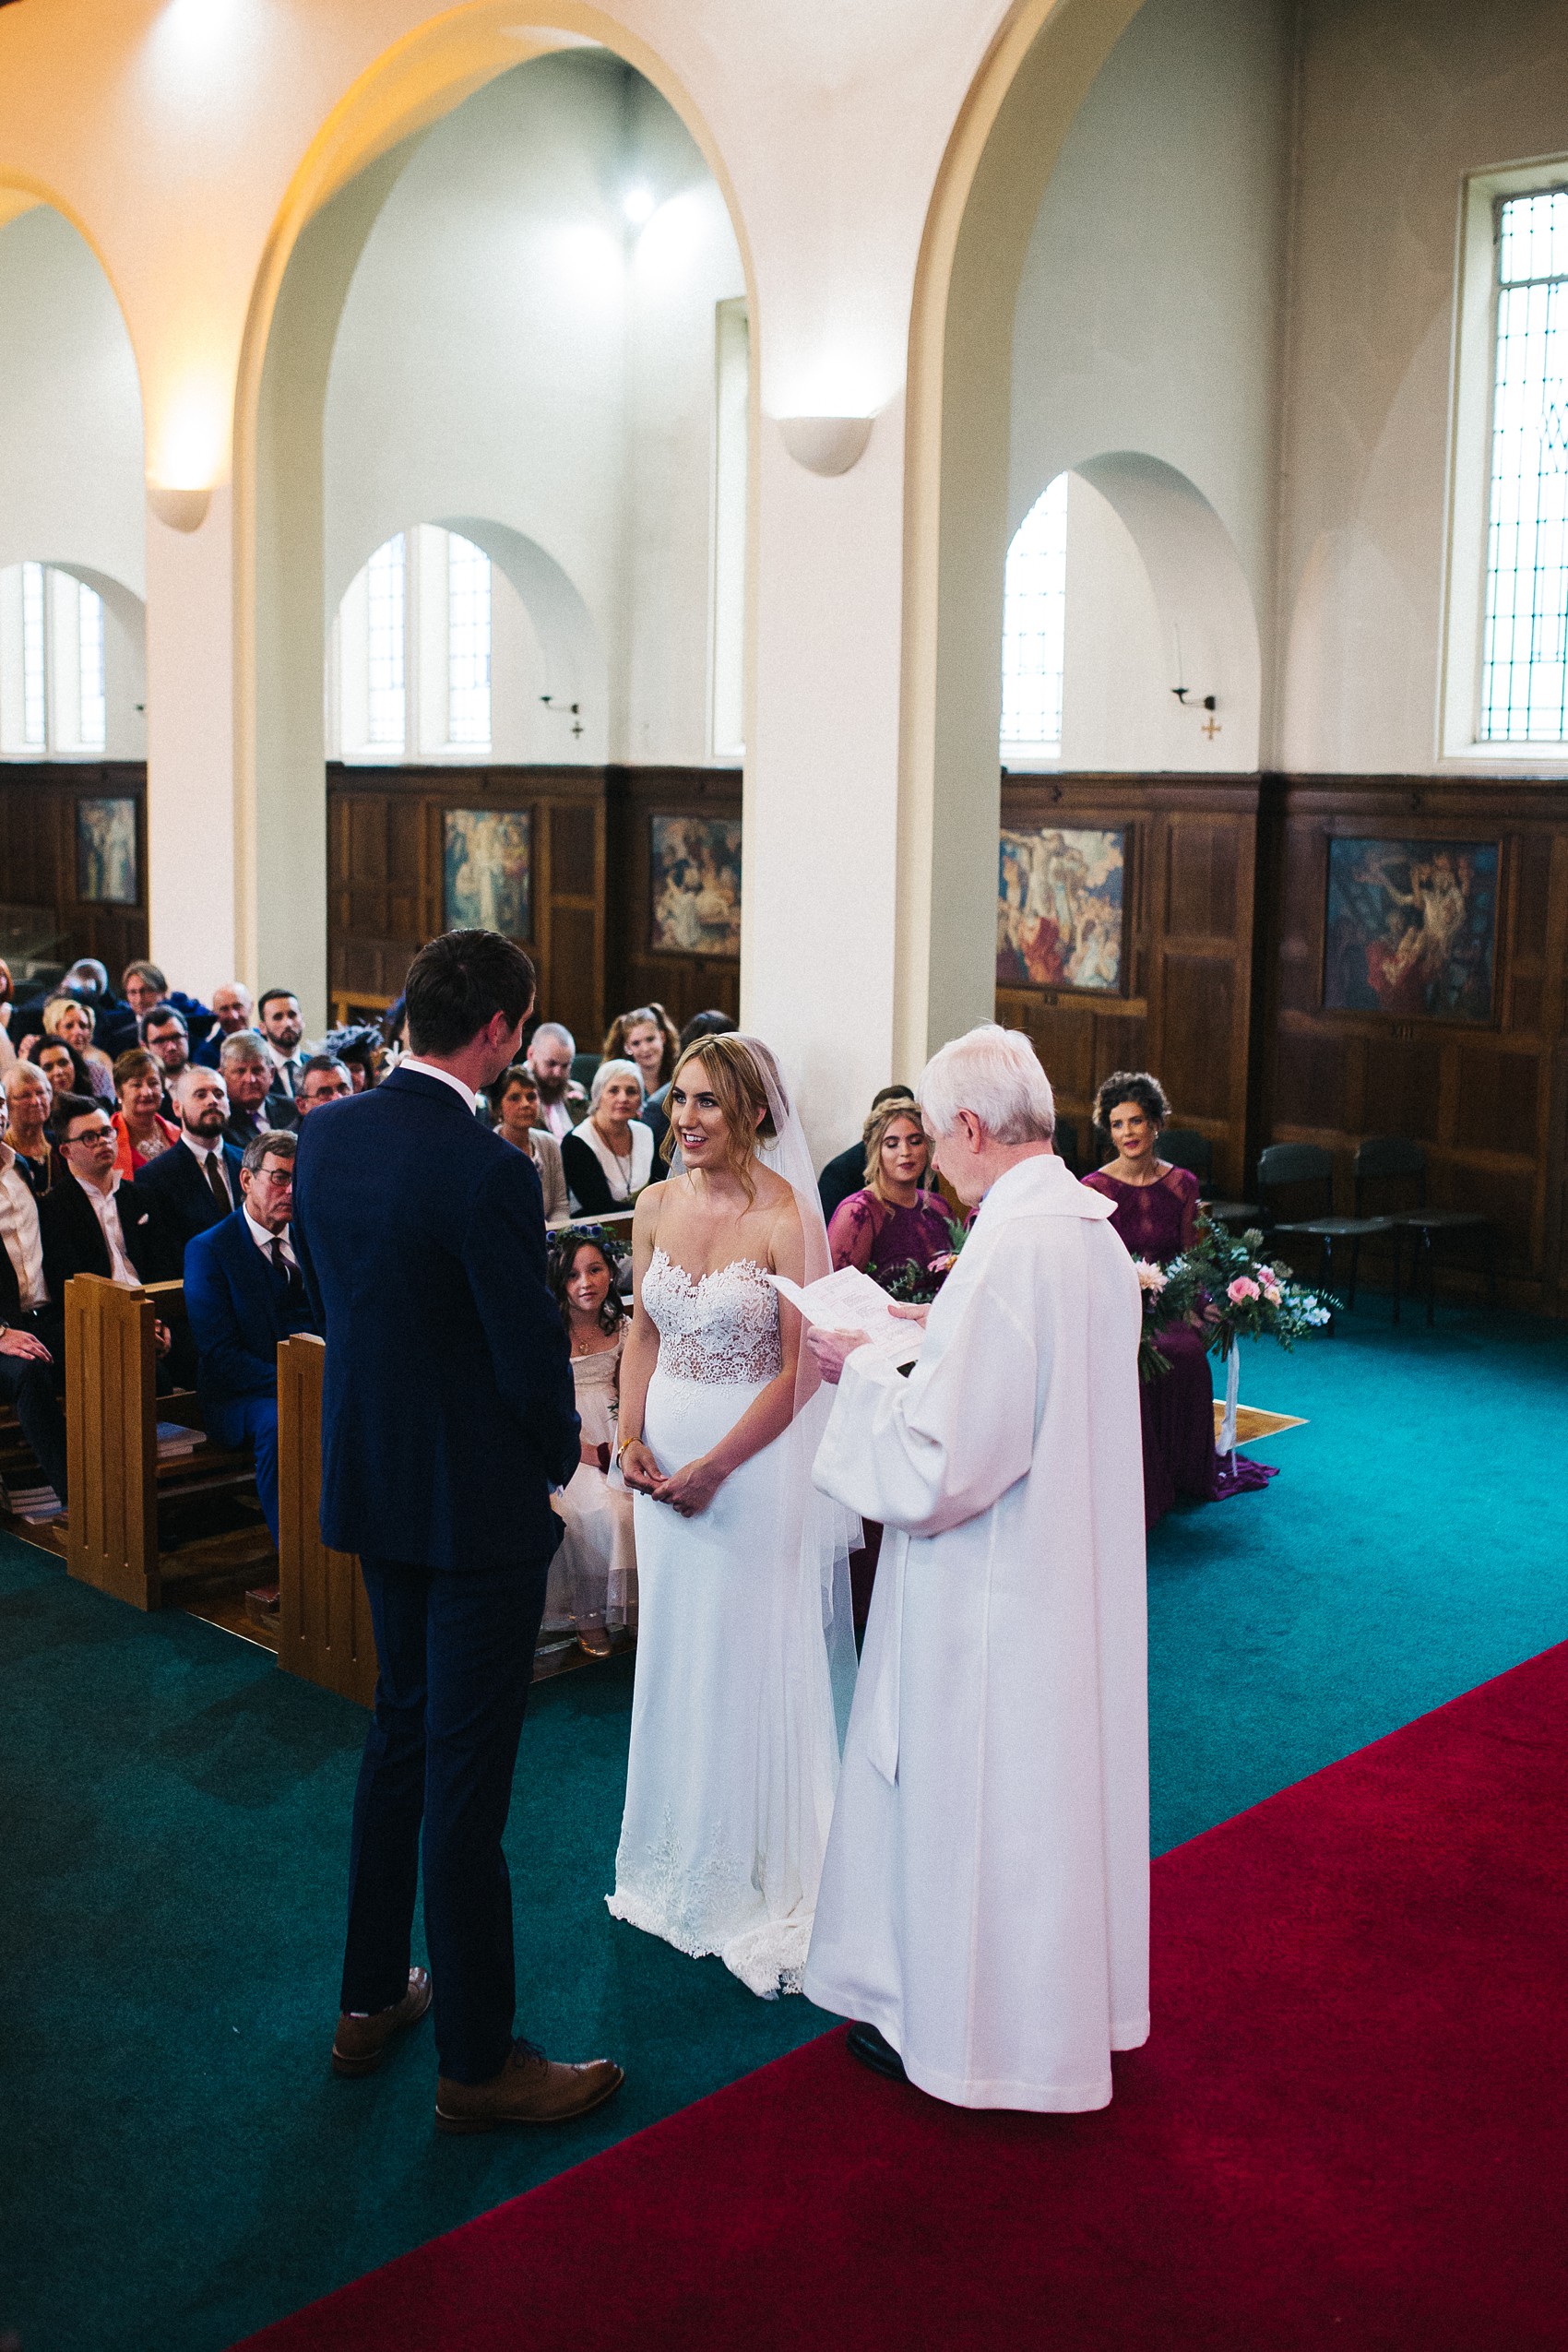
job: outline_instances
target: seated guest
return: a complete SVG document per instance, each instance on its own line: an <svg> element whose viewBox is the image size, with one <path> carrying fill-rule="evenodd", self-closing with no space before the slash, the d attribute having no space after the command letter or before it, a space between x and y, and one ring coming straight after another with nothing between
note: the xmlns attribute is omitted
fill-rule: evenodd
<svg viewBox="0 0 1568 2352"><path fill-rule="evenodd" d="M825 1218L829 1224L840 1205L866 1183L867 1150L872 1132L882 1106L893 1100L913 1101L912 1091L905 1086L895 1085L881 1088L873 1098L872 1109L863 1126L861 1141L829 1160L819 1174L818 1187Z"/></svg>
<svg viewBox="0 0 1568 2352"><path fill-rule="evenodd" d="M568 1213L567 1192L562 1159L562 1147L540 1123L540 1111L537 1082L530 1068L526 1063L510 1065L489 1092L496 1112L496 1129L505 1140L531 1158L540 1182L546 1224L563 1220Z"/></svg>
<svg viewBox="0 0 1568 2352"><path fill-rule="evenodd" d="M282 1091L293 1099L306 1058L303 1050L303 1021L297 997L287 988L275 988L264 991L257 1006L261 1033L273 1060Z"/></svg>
<svg viewBox="0 0 1568 2352"><path fill-rule="evenodd" d="M118 1140L115 1166L117 1174L133 1182L144 1167L179 1141L179 1126L161 1115L162 1076L159 1063L146 1048L135 1047L118 1056L113 1067L119 1105L113 1121Z"/></svg>
<svg viewBox="0 0 1568 2352"><path fill-rule="evenodd" d="M544 1128L559 1142L569 1134L587 1106L588 1099L582 1088L571 1079L571 1070L576 1049L573 1034L559 1023L543 1022L535 1029L525 1056L538 1085Z"/></svg>
<svg viewBox="0 0 1568 2352"><path fill-rule="evenodd" d="M259 1131L292 1128L298 1117L294 1106L279 1084L276 1065L259 1034L243 1031L223 1039L218 1067L228 1095L231 1113L224 1131L226 1141L241 1153Z"/></svg>
<svg viewBox="0 0 1568 2352"><path fill-rule="evenodd" d="M29 1062L15 1062L1 1082L6 1108L4 1141L15 1156L17 1170L38 1199L43 1197L55 1178L65 1173L64 1163L51 1146L47 1131L53 1097L51 1082L42 1069Z"/></svg>
<svg viewBox="0 0 1568 2352"><path fill-rule="evenodd" d="M611 1632L636 1624L637 1597L632 1494L622 1485L611 1487L607 1474L614 1453L620 1363L626 1326L625 1305L619 1294L616 1267L600 1239L570 1228L558 1237L551 1256L550 1279L569 1342L581 1433L579 1467L566 1487L552 1497L552 1505L565 1524L565 1536L551 1562L543 1623L547 1630L576 1630L579 1643L591 1656L609 1655Z"/></svg>
<svg viewBox="0 0 1568 2352"><path fill-rule="evenodd" d="M139 1041L155 1056L162 1073L164 1090L164 1116L174 1116L173 1090L176 1078L190 1062L189 1035L184 1016L170 1003L159 1003L138 1019Z"/></svg>
<svg viewBox="0 0 1568 2352"><path fill-rule="evenodd" d="M645 1096L649 1097L668 1082L681 1050L678 1033L663 1005L652 1003L618 1016L605 1037L601 1057L606 1060L627 1059L636 1063L643 1080Z"/></svg>
<svg viewBox="0 0 1568 2352"><path fill-rule="evenodd" d="M664 1007L655 1002L619 1016L605 1037L603 1059L627 1058L636 1065L643 1081L645 1102L643 1115L654 1136L656 1171L660 1166L659 1156L668 1124L663 1107L663 1094L681 1050L680 1039Z"/></svg>
<svg viewBox="0 0 1568 2352"><path fill-rule="evenodd" d="M56 1396L55 1360L51 1344L53 1333L46 1287L39 1207L30 1182L19 1172L14 1149L0 1142L0 1399L16 1413L26 1439L40 1460L44 1478L63 1505L66 1500L66 1441L65 1422Z"/></svg>
<svg viewBox="0 0 1568 2352"><path fill-rule="evenodd" d="M380 1030L371 1026L352 1026L329 1031L323 1043L323 1051L336 1057L349 1071L355 1094L372 1089L379 1083L386 1066L387 1050Z"/></svg>
<svg viewBox="0 0 1568 2352"><path fill-rule="evenodd" d="M78 1054L65 1039L41 1035L29 1039L25 1051L25 1060L42 1072L56 1099L65 1094L79 1094L94 1099L94 1093L85 1064Z"/></svg>
<svg viewBox="0 0 1568 2352"><path fill-rule="evenodd" d="M155 1253L161 1279L179 1279L187 1241L240 1206L240 1156L223 1138L230 1108L223 1081L220 1074L188 1063L176 1079L176 1101L182 1129L177 1145L145 1169L137 1181L137 1192L156 1212Z"/></svg>
<svg viewBox="0 0 1568 2352"><path fill-rule="evenodd" d="M921 1189L930 1153L921 1117L913 1104L895 1096L874 1111L868 1124L864 1159L865 1185L840 1204L829 1225L828 1241L834 1269L852 1265L884 1284L911 1265L923 1275L937 1262L951 1260L955 1242L944 1203L936 1193Z"/></svg>
<svg viewBox="0 0 1568 2352"><path fill-rule="evenodd" d="M347 1098L355 1091L349 1067L333 1054L323 1052L309 1056L303 1063L295 1087L294 1106L300 1120L312 1111L327 1103Z"/></svg>
<svg viewBox="0 0 1568 2352"><path fill-rule="evenodd" d="M90 1010L73 995L61 992L50 996L43 1005L42 1018L44 1036L62 1039L75 1052L88 1073L89 1091L112 1104L116 1096L110 1059L93 1045L94 1018Z"/></svg>
<svg viewBox="0 0 1568 2352"><path fill-rule="evenodd" d="M630 1206L654 1172L652 1130L638 1117L644 1098L637 1067L628 1061L602 1062L595 1075L589 1099L589 1115L569 1133L561 1145L563 1169L576 1214L600 1215Z"/></svg>
<svg viewBox="0 0 1568 2352"><path fill-rule="evenodd" d="M0 956L0 1080L18 1060L17 1043L11 1034L11 1026L16 1008L14 981L9 964Z"/></svg>
<svg viewBox="0 0 1568 2352"><path fill-rule="evenodd" d="M213 1026L206 1038L193 1053L192 1059L204 1066L218 1069L222 1044L231 1037L255 1033L254 1026L254 1001L250 990L242 982L234 980L220 984L212 990Z"/></svg>
<svg viewBox="0 0 1568 2352"><path fill-rule="evenodd" d="M39 1208L45 1277L50 1301L50 1344L63 1362L64 1301L66 1283L79 1274L92 1274L132 1288L159 1277L154 1211L137 1185L125 1185L115 1171L116 1138L108 1112L90 1097L64 1096L55 1099L53 1117L53 1134L68 1176L53 1183ZM169 1355L172 1336L160 1321L156 1327L158 1355Z"/></svg>
<svg viewBox="0 0 1568 2352"><path fill-rule="evenodd" d="M188 1038L198 1042L206 1038L214 1018L210 1007L182 991L170 989L161 968L142 959L127 964L121 980L126 1004L139 1028L148 1015L157 1004L169 1004L179 1014L185 1024Z"/></svg>
<svg viewBox="0 0 1568 2352"><path fill-rule="evenodd" d="M279 1538L277 1346L297 1332L317 1329L290 1237L296 1138L292 1132L262 1132L247 1145L241 1165L242 1206L236 1213L192 1238L184 1257L184 1300L198 1359L197 1384L208 1433L224 1446L253 1446L258 1493L275 1546Z"/></svg>
<svg viewBox="0 0 1568 2352"><path fill-rule="evenodd" d="M1098 1090L1094 1113L1096 1130L1115 1154L1105 1167L1081 1180L1115 1204L1111 1224L1134 1260L1167 1265L1195 1240L1199 1190L1196 1176L1158 1158L1158 1135L1169 1116L1169 1103L1158 1080L1146 1072L1113 1073ZM1160 1330L1157 1345L1171 1370L1140 1384L1146 1527L1152 1527L1182 1494L1202 1501L1264 1485L1274 1472L1235 1454L1222 1471L1215 1444L1212 1380L1203 1331L1177 1326Z"/></svg>

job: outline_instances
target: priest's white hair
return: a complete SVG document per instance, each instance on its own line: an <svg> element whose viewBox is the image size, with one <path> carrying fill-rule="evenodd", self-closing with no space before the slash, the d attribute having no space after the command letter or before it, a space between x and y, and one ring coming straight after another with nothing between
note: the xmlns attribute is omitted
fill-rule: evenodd
<svg viewBox="0 0 1568 2352"><path fill-rule="evenodd" d="M1055 1107L1051 1087L1027 1035L984 1022L943 1047L928 1063L915 1091L926 1125L938 1136L952 1133L960 1111L969 1111L996 1143L1007 1145L1051 1140L1055 1131Z"/></svg>

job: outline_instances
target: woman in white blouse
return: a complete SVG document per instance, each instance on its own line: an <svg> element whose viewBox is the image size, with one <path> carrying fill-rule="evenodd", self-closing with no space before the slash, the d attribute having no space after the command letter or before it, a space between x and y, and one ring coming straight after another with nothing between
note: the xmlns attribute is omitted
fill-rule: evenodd
<svg viewBox="0 0 1568 2352"><path fill-rule="evenodd" d="M635 1064L623 1059L602 1062L593 1080L588 1116L562 1140L562 1161L576 1214L602 1215L630 1206L653 1176L653 1134L640 1116L644 1098L641 1075Z"/></svg>

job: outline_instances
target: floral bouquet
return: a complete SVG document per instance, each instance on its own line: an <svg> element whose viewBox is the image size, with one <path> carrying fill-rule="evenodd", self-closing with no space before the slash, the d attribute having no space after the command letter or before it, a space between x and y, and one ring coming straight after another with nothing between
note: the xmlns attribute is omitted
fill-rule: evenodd
<svg viewBox="0 0 1568 2352"><path fill-rule="evenodd" d="M1236 1235L1200 1214L1195 1242L1164 1270L1138 1265L1145 1307L1145 1327L1139 1355L1140 1377L1155 1377L1170 1367L1158 1350L1158 1332L1179 1323L1190 1323L1204 1332L1206 1351L1227 1360L1227 1398L1218 1451L1227 1455L1234 1449L1240 1368L1236 1339L1270 1337L1286 1348L1324 1328L1331 1320L1333 1302L1263 1257L1264 1235L1256 1228ZM1156 1288L1146 1277L1163 1275Z"/></svg>
<svg viewBox="0 0 1568 2352"><path fill-rule="evenodd" d="M928 1266L922 1266L913 1257L898 1266L872 1269L873 1277L892 1300L909 1304L928 1304L933 1301L964 1245L968 1233L968 1225L950 1216L944 1216L952 1243L951 1250L932 1259Z"/></svg>

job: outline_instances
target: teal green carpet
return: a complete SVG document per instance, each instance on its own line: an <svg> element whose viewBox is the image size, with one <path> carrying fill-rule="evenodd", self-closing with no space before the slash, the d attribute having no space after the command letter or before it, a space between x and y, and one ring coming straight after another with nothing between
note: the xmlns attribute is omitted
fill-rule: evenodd
<svg viewBox="0 0 1568 2352"><path fill-rule="evenodd" d="M629 2065L627 2089L601 2114L559 2136L437 2139L427 2028L377 2078L344 2085L325 2066L336 2000L346 1822L363 1717L352 1707L277 1672L263 1653L178 1615L149 1620L75 1585L43 1555L0 1538L0 1954L6 2027L0 2049L0 2325L18 2328L27 2352L218 2352L238 2336L778 2055L826 2023L803 2002L756 2002L716 1962L694 1963L608 1918L603 1908L618 1825L630 1687L624 1665L545 1685L529 1709L511 1825L523 2025L563 2056L611 2051ZM1150 1544L1151 1677L1155 1843L1161 1850L1568 1634L1568 1576L1556 1507L1568 1336L1550 1324L1450 1313L1433 1334L1392 1331L1378 1301L1298 1355L1249 1349L1242 1397L1311 1420L1258 1450L1283 1467L1268 1491L1173 1515ZM558 2250L585 2281L612 2245Z"/></svg>

